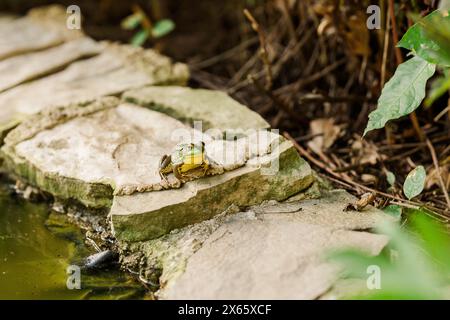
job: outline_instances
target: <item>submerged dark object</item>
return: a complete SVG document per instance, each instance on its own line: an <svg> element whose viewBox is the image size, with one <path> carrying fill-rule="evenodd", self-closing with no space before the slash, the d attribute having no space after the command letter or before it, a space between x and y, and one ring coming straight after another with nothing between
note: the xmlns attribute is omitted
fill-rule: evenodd
<svg viewBox="0 0 450 320"><path fill-rule="evenodd" d="M107 267L117 262L117 255L114 251L110 250L106 250L91 255L87 257L84 261L83 268L89 270L93 270L102 269Z"/></svg>

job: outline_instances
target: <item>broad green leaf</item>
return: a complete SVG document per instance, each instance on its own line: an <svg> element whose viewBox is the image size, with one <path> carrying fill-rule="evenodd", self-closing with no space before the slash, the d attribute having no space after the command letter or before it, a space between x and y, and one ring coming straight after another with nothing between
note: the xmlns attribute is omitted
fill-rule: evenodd
<svg viewBox="0 0 450 320"><path fill-rule="evenodd" d="M388 182L390 186L394 186L396 180L395 176L391 171L387 171L386 173L386 177Z"/></svg>
<svg viewBox="0 0 450 320"><path fill-rule="evenodd" d="M423 190L425 183L426 176L426 172L423 166L418 166L408 174L404 183L403 189L404 193L408 199L411 199L420 194Z"/></svg>
<svg viewBox="0 0 450 320"><path fill-rule="evenodd" d="M444 16L444 11L436 10L420 20L410 28L408 30L399 42L397 46L411 50L415 54L419 56L430 63L446 66L450 66L450 42L450 15Z"/></svg>
<svg viewBox="0 0 450 320"><path fill-rule="evenodd" d="M397 205L389 205L383 209L383 212L395 218L400 218L402 214L402 207Z"/></svg>
<svg viewBox="0 0 450 320"><path fill-rule="evenodd" d="M389 261L383 255L377 256L370 256L365 252L350 248L341 250L329 251L326 256L328 260L329 259L340 264L344 265L346 268L345 276L348 277L359 278L363 278L367 277L367 267L373 265L383 266L387 268Z"/></svg>
<svg viewBox="0 0 450 320"><path fill-rule="evenodd" d="M366 294L362 293L362 298L371 299L433 299L440 298L439 290L442 278L437 273L437 269L434 263L423 251L418 241L400 228L397 224L385 223L377 229L379 232L388 236L391 242L381 255L375 257L371 257L366 254L351 249L338 251L328 255L334 262L338 262L343 266L345 271L343 274L345 277L358 278L365 280L369 280L370 272L369 267L378 267L381 275L381 286L380 290L369 290ZM448 274L449 268L448 267L444 276Z"/></svg>
<svg viewBox="0 0 450 320"><path fill-rule="evenodd" d="M402 117L412 112L419 106L425 95L426 84L428 80L435 72L436 65L431 64L419 57L415 56L409 60L399 65L394 75L386 84L378 101L378 107L369 116L369 121L365 130L364 135L368 132L375 129L383 128L388 121Z"/></svg>
<svg viewBox="0 0 450 320"><path fill-rule="evenodd" d="M121 22L121 26L123 29L130 30L134 29L139 26L140 22L141 22L143 17L142 16L140 13L135 13L127 17Z"/></svg>
<svg viewBox="0 0 450 320"><path fill-rule="evenodd" d="M145 43L149 36L149 34L148 30L144 29L142 30L141 30L134 35L131 41L131 43L135 46L141 46Z"/></svg>
<svg viewBox="0 0 450 320"><path fill-rule="evenodd" d="M154 25L154 26L152 30L152 35L154 38L158 38L163 36L171 32L175 27L175 25L173 21L169 19L164 19L159 21Z"/></svg>
<svg viewBox="0 0 450 320"><path fill-rule="evenodd" d="M431 21L424 22L424 27L425 35L430 39L437 45L439 49L435 51L430 51L430 56L435 58L437 64L446 67L450 66L450 17L447 11L447 15L436 15L432 17Z"/></svg>

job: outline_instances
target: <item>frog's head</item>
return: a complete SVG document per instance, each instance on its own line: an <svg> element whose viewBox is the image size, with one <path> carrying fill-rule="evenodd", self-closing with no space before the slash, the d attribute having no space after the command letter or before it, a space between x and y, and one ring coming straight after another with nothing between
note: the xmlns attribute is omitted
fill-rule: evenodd
<svg viewBox="0 0 450 320"><path fill-rule="evenodd" d="M205 143L201 141L202 142L194 143L190 143L188 146L187 151L184 156L184 163L188 165L200 165L203 163L204 159L205 147Z"/></svg>
<svg viewBox="0 0 450 320"><path fill-rule="evenodd" d="M205 147L205 143L202 141L195 143L186 143L178 144L175 149L174 153L172 156L172 162L175 164L179 164L183 163L187 165L200 165L204 162Z"/></svg>
<svg viewBox="0 0 450 320"><path fill-rule="evenodd" d="M191 143L190 146L191 152L198 153L199 153L203 154L205 151L205 143L202 141L201 141L197 143Z"/></svg>

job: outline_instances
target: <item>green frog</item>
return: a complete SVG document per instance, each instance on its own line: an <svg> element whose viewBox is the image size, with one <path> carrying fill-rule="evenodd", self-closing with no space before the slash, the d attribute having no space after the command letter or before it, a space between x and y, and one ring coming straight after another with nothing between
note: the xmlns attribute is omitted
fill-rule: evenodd
<svg viewBox="0 0 450 320"><path fill-rule="evenodd" d="M183 143L177 145L171 155L165 155L160 159L159 172L162 180L168 182L166 175L173 173L174 175L179 181L184 182L205 176L210 164L210 162L205 153L205 145L204 141L199 143Z"/></svg>

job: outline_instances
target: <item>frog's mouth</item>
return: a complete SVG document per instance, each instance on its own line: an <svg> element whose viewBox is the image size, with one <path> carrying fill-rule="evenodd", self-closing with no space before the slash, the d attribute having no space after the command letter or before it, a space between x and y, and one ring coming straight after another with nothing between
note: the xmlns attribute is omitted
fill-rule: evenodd
<svg viewBox="0 0 450 320"><path fill-rule="evenodd" d="M180 173L185 173L185 172L194 170L198 168L202 169L205 159L203 153L198 152L200 153L193 154L185 157L183 164L180 169Z"/></svg>

